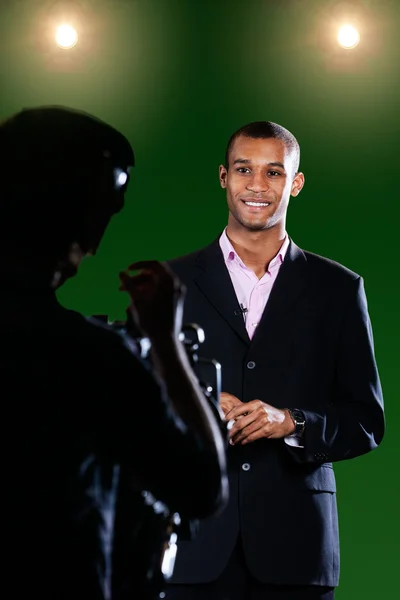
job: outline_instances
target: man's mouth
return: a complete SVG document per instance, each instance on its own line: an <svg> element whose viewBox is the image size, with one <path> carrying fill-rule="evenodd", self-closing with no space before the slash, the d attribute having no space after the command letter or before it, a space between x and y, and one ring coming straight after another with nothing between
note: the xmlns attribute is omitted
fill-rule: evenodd
<svg viewBox="0 0 400 600"><path fill-rule="evenodd" d="M258 207L266 207L270 205L270 203L269 202L255 201L243 201L247 206Z"/></svg>

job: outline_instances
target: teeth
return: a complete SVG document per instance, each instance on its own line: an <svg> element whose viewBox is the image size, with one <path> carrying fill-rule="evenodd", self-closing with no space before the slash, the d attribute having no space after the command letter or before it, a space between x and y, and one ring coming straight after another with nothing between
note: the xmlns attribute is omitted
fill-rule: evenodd
<svg viewBox="0 0 400 600"><path fill-rule="evenodd" d="M270 203L256 202L245 201L246 205L253 206L269 206Z"/></svg>

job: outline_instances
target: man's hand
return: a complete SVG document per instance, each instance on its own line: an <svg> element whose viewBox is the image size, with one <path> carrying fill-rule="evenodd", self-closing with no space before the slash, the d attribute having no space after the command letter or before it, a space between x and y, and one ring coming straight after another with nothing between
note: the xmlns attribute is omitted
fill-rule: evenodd
<svg viewBox="0 0 400 600"><path fill-rule="evenodd" d="M170 335L178 336L182 329L183 307L185 289L178 279L172 272L167 265L156 260L136 262L130 265L126 271L119 274L121 284L120 289L129 293L131 301L129 310L134 322L139 329L151 339L155 337ZM140 270L140 274L132 275L128 271Z"/></svg>
<svg viewBox="0 0 400 600"><path fill-rule="evenodd" d="M236 406L239 406L243 404L237 397L229 393L223 392L221 392L219 400L220 406L226 418L227 413L233 408Z"/></svg>
<svg viewBox="0 0 400 600"><path fill-rule="evenodd" d="M237 404L225 414L225 421L235 421L229 432L230 443L233 445L241 445L264 438L274 439L283 438L294 433L295 426L287 410L278 409L257 399L249 402Z"/></svg>

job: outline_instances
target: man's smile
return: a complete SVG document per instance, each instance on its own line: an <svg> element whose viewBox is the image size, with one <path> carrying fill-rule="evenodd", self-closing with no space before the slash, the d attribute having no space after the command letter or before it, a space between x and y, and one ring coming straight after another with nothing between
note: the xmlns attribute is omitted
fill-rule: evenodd
<svg viewBox="0 0 400 600"><path fill-rule="evenodd" d="M259 200L246 200L242 199L242 202L251 210L260 210L266 207L269 207L271 203L267 201Z"/></svg>

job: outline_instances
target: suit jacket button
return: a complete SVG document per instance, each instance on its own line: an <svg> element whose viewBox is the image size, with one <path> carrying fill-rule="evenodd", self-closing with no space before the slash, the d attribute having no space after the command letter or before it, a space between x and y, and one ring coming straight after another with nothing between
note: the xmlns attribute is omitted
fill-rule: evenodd
<svg viewBox="0 0 400 600"><path fill-rule="evenodd" d="M247 364L247 368L250 369L254 369L256 365L257 364L253 361L249 361Z"/></svg>
<svg viewBox="0 0 400 600"><path fill-rule="evenodd" d="M249 469L251 468L249 463L243 463L242 465L242 469L245 471L251 470Z"/></svg>

